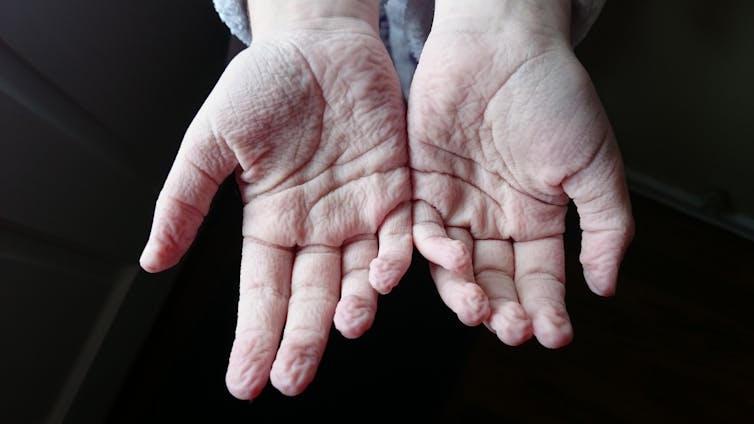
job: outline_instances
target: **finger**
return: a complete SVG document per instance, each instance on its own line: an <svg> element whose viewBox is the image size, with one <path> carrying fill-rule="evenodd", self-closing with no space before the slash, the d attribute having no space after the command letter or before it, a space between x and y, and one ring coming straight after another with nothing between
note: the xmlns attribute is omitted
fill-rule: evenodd
<svg viewBox="0 0 754 424"><path fill-rule="evenodd" d="M413 232L414 242L418 250L427 260L448 270L460 272L468 270L471 264L470 248L460 241L449 238L446 232L442 218L435 208L423 201L414 201L413 206Z"/></svg>
<svg viewBox="0 0 754 424"><path fill-rule="evenodd" d="M378 233L379 241L379 248L378 255L369 266L369 281L374 289L381 294L387 294L397 285L410 266L413 250L413 244L411 232L411 202L404 202L389 214L381 225Z"/></svg>
<svg viewBox="0 0 754 424"><path fill-rule="evenodd" d="M334 324L344 337L351 338L359 337L370 328L374 320L377 306L378 294L370 284L369 279L369 265L377 255L377 240L371 236L351 241L344 245L342 255L342 273L341 294L335 310Z"/></svg>
<svg viewBox="0 0 754 424"><path fill-rule="evenodd" d="M340 249L320 245L304 247L297 253L293 267L291 289L291 295L288 306L288 313L282 340L272 367L270 378L272 383L281 393L291 396L301 393L313 379L324 351L333 319L341 281L341 256Z"/></svg>
<svg viewBox="0 0 754 424"><path fill-rule="evenodd" d="M502 240L476 240L473 247L474 257L473 264L475 280L488 296L490 304L490 316L485 323L504 343L513 346L519 345L532 337L533 333L531 320L519 302L513 277L515 268L513 249L511 242Z"/></svg>
<svg viewBox="0 0 754 424"><path fill-rule="evenodd" d="M622 260L634 234L634 226L629 195L619 151L613 135L609 132L608 139L589 166L564 182L563 189L573 199L578 211L582 233L580 261L583 267L585 280L592 291L605 297L615 293L618 271Z"/></svg>
<svg viewBox="0 0 754 424"><path fill-rule="evenodd" d="M266 385L278 345L285 320L290 290L291 272L293 261L293 251L269 245L250 238L245 238L243 243L238 317L235 338L231 352L226 377L226 385L231 394L240 399L251 399L257 396Z"/></svg>
<svg viewBox="0 0 754 424"><path fill-rule="evenodd" d="M189 127L162 189L156 202L152 226L148 240L140 258L140 264L147 272L158 272L171 267L178 263L193 241L197 231L208 211L212 200L220 184L232 171L235 165L235 159L229 149L216 140L201 111Z"/></svg>
<svg viewBox="0 0 754 424"><path fill-rule="evenodd" d="M543 346L550 348L558 348L566 345L572 340L573 332L570 320L565 305L565 261L562 237L553 237L544 239L522 242L515 242L513 246L515 261L515 283L520 301L524 309L532 321L534 335Z"/></svg>
<svg viewBox="0 0 754 424"><path fill-rule="evenodd" d="M463 271L455 272L434 264L430 264L430 271L440 296L443 301L451 310L455 312L462 323L469 326L475 326L481 323L489 317L490 307L487 296L480 286L475 283L472 268L466 267ZM466 230L458 228L447 228L447 234L455 240L463 244L467 251L471 250L473 243L471 235Z"/></svg>

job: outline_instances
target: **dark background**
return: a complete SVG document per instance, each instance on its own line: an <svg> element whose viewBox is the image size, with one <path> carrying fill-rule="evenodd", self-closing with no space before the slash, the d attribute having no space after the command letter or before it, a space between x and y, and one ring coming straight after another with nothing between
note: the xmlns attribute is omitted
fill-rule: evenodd
<svg viewBox="0 0 754 424"><path fill-rule="evenodd" d="M225 389L224 376L235 325L240 253L240 201L233 181L224 184L194 245L179 267L156 275L138 272L136 261L148 232L155 199L187 126L237 47L208 0L108 2L89 0L0 1L0 293L0 421L14 423L268 422L289 419L319 420L414 419L457 422L754 422L754 192L754 126L752 122L754 91L754 1L609 1L591 32L575 50L593 79L614 126L627 168L638 232L622 266L617 295L606 300L589 292L580 273L578 220L572 210L567 220L567 302L575 330L575 341L560 350L546 350L534 340L515 348L505 346L483 327L465 328L439 300L422 257L415 256L412 268L392 294L381 297L374 328L358 340L346 340L334 330L315 380L300 397L283 397L271 385L251 403L234 399Z"/></svg>
<svg viewBox="0 0 754 424"><path fill-rule="evenodd" d="M374 327L361 339L347 340L334 330L317 377L302 395L288 399L270 386L251 403L234 399L224 387L224 375L235 323L240 242L236 232L240 221L238 201L232 186L226 186L184 268L178 282L110 417L112 423L197 420L217 422L271 422L286 418L359 419L368 418L395 419L406 415L435 420L499 422L749 422L754 416L752 294L754 244L639 196L633 197L638 233L625 259L616 296L605 300L589 292L579 272L577 222L571 213L566 243L568 255L567 302L575 330L574 342L559 350L544 349L535 340L511 349L483 327L465 328L439 300L428 274L426 262L417 256L409 273L391 295L382 297Z"/></svg>
<svg viewBox="0 0 754 424"><path fill-rule="evenodd" d="M285 418L354 420L414 417L434 420L493 422L749 422L754 421L754 315L751 305L754 293L754 244L730 216L745 210L752 200L748 184L725 173L749 166L745 151L730 150L752 131L741 110L754 111L745 95L752 92L749 80L727 81L738 89L703 88L704 73L724 75L726 65L709 52L732 42L728 22L748 6L730 1L714 8L701 2L671 2L663 8L643 2L610 2L578 53L591 73L615 126L632 178L632 194L638 233L623 263L617 295L606 300L587 291L578 261L579 242L578 219L571 210L567 234L567 302L575 330L575 340L565 348L549 351L533 340L515 349L504 345L484 328L465 328L441 302L431 282L425 261L416 255L410 271L392 295L381 297L375 326L362 338L347 341L334 330L315 381L301 396L285 398L270 386L253 403L235 400L224 387L224 375L235 324L240 238L240 203L232 181L224 186L202 231L185 262L177 283L110 414L110 423L157 421L269 422ZM652 23L670 29L685 25L695 36L673 46L682 35L663 40L650 33ZM678 193L691 193L710 203L679 202ZM749 65L751 51L738 51L726 55ZM707 39L709 46L693 45L698 39ZM671 44L664 57L656 51ZM723 112L709 100L720 101ZM722 189L724 201L714 196Z"/></svg>

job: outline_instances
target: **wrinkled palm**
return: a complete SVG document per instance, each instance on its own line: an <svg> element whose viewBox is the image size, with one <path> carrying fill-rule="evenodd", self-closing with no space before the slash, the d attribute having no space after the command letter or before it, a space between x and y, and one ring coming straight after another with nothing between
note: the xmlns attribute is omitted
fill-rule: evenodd
<svg viewBox="0 0 754 424"><path fill-rule="evenodd" d="M614 291L619 264L633 233L632 219L619 151L606 115L589 78L567 44L556 41L517 47L494 35L477 33L445 33L433 31L424 48L410 93L408 115L410 162L414 192L414 242L421 253L432 262L431 271L442 299L468 325L486 324L502 341L515 346L534 336L546 347L559 347L571 341L572 330L565 304L563 233L565 216L570 199L576 203L583 232L581 258L587 283L594 292L607 296Z"/></svg>
<svg viewBox="0 0 754 424"><path fill-rule="evenodd" d="M227 374L228 389L238 398L249 399L258 395L269 379L281 392L291 395L301 392L313 378L324 350L332 321L346 337L358 337L371 326L376 309L378 292L387 294L405 272L411 259L410 183L407 162L404 104L398 81L382 42L370 31L328 31L298 30L258 40L234 58L189 127L156 205L152 230L142 258L142 266L153 273L175 265L188 248L222 180L235 171L243 202L243 238L238 323Z"/></svg>

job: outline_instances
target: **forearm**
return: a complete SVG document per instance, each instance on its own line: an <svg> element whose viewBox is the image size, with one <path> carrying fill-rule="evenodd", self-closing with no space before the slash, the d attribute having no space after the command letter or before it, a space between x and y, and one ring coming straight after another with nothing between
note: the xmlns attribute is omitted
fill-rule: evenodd
<svg viewBox="0 0 754 424"><path fill-rule="evenodd" d="M528 36L535 34L550 38L570 37L571 0L436 0L433 25L432 30L469 32L500 33L510 36Z"/></svg>
<svg viewBox="0 0 754 424"><path fill-rule="evenodd" d="M256 37L283 28L291 28L304 27L314 29L337 29L343 25L368 25L374 32L378 34L379 12L380 0L248 0L248 9L252 33Z"/></svg>

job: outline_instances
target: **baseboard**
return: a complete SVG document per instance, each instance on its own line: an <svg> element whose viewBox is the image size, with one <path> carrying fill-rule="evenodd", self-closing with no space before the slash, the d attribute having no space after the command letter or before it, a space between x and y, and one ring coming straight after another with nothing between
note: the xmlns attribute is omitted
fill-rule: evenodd
<svg viewBox="0 0 754 424"><path fill-rule="evenodd" d="M680 212L691 216L735 234L746 239L754 241L754 217L749 215L737 212L731 206L724 192L715 192L703 197L662 181L650 175L629 168L626 172L630 191L663 204Z"/></svg>

